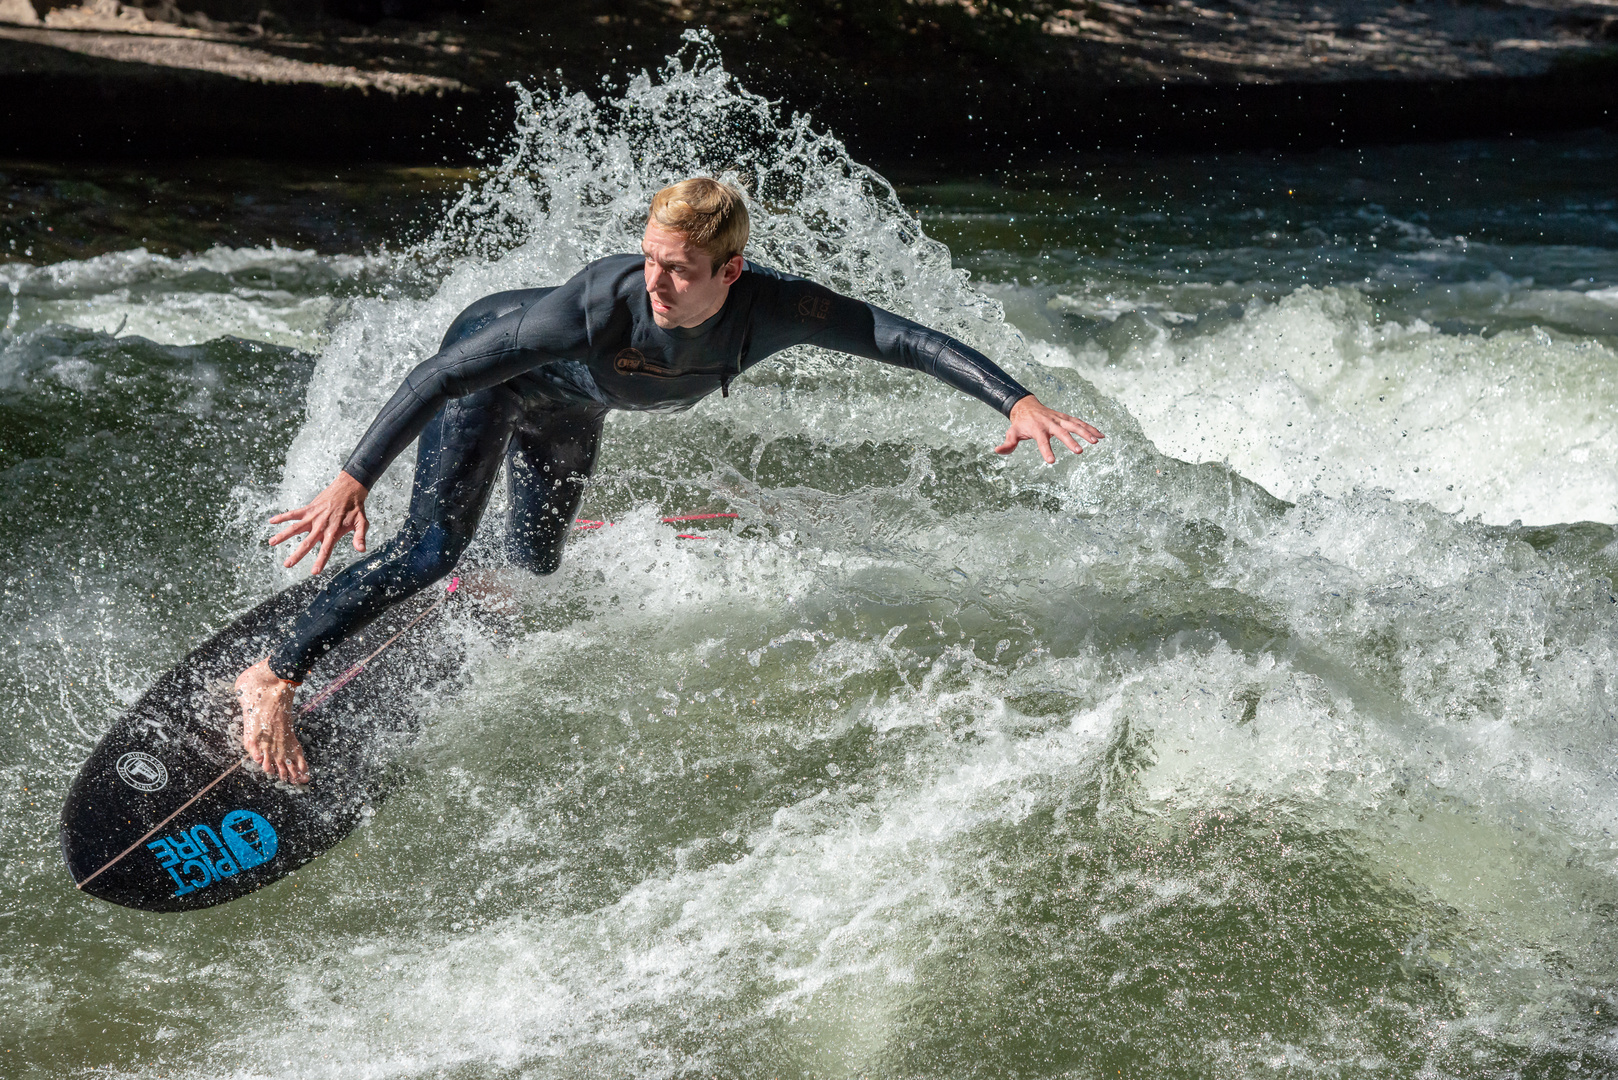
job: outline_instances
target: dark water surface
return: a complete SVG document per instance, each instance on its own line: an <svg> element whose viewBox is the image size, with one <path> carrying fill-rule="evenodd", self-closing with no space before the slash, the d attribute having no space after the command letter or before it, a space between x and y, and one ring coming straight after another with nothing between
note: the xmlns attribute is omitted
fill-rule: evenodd
<svg viewBox="0 0 1618 1080"><path fill-rule="evenodd" d="M346 234L294 206L243 226L225 204L199 200L240 239L217 247L146 219L101 228L64 195L51 220L81 246L0 266L0 537L7 553L0 631L0 1076L601 1076L1566 1076L1617 1070L1618 715L1618 215L1614 136L1233 158L1099 159L1047 174L890 188L807 127L781 122L700 63L631 87L623 99L537 101L505 164L409 197L399 177L350 178ZM761 198L751 253L956 332L1110 438L1079 460L996 459L999 418L911 375L804 349L684 416L615 416L584 515L616 524L579 537L551 579L513 579L522 631L498 643L460 626L475 659L470 690L436 706L404 789L334 854L248 899L190 916L144 916L77 896L61 868L54 823L67 782L109 720L210 629L289 580L261 547L264 517L317 491L396 383L466 303L495 289L559 282L588 258L633 247L648 193L675 176L736 166ZM382 536L399 522L410 472L401 462L372 496ZM136 181L3 168L14 184L94 183L116 204ZM676 541L660 513L738 512L704 541ZM281 207L309 177L237 165Z"/></svg>

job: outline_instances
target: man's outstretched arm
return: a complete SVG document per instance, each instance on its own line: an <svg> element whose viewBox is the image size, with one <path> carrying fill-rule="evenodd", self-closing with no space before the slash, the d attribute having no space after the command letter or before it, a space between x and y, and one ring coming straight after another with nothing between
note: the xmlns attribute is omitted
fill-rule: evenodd
<svg viewBox="0 0 1618 1080"><path fill-rule="evenodd" d="M430 420L450 400L505 382L545 359L543 355L517 339L526 314L521 309L499 319L436 354L413 369L378 414L342 468L345 473L369 490L394 459L420 434Z"/></svg>
<svg viewBox="0 0 1618 1080"><path fill-rule="evenodd" d="M1094 445L1105 435L1087 422L1049 408L984 355L952 337L881 308L804 282L810 289L794 300L788 291L790 307L800 323L808 323L806 342L923 372L998 409L1012 421L1004 440L995 450L1008 455L1023 441L1034 441L1047 465L1056 462L1051 442L1056 439L1078 455L1083 449L1074 436Z"/></svg>
<svg viewBox="0 0 1618 1080"><path fill-rule="evenodd" d="M300 534L305 538L283 565L291 568L319 545L310 573L320 574L339 540L353 530L355 551L364 552L367 524L364 503L371 487L397 455L416 438L446 401L504 381L533 363L515 341L521 314L502 320L417 366L383 407L333 482L307 505L272 517L271 524L287 524L269 543L272 547Z"/></svg>
<svg viewBox="0 0 1618 1080"><path fill-rule="evenodd" d="M292 567L318 545L311 572L316 575L324 568L337 541L353 530L355 550L364 552L367 523L364 505L368 492L395 457L416 438L446 401L505 381L548 358L538 344L567 344L582 333L583 320L575 316L580 288L577 277L567 285L543 292L533 305L518 307L466 336L445 335L451 339L438 353L416 367L383 407L334 481L309 504L271 518L271 524L288 523L271 541L272 547L301 534L305 539L283 565Z"/></svg>

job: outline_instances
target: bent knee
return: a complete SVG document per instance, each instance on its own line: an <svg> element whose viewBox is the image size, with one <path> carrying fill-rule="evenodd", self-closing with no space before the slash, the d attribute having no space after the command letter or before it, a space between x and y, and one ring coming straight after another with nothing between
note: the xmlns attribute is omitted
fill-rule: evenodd
<svg viewBox="0 0 1618 1080"><path fill-rule="evenodd" d="M562 562L561 551L535 551L509 552L510 559L513 564L529 572L539 576L547 576L557 572Z"/></svg>
<svg viewBox="0 0 1618 1080"><path fill-rule="evenodd" d="M539 576L546 576L554 573L561 566L564 543L538 545L519 542L508 542L506 549L507 558L511 564Z"/></svg>
<svg viewBox="0 0 1618 1080"><path fill-rule="evenodd" d="M458 564L469 542L470 537L461 537L435 523L427 528L409 549L405 560L410 578L423 585L448 575Z"/></svg>

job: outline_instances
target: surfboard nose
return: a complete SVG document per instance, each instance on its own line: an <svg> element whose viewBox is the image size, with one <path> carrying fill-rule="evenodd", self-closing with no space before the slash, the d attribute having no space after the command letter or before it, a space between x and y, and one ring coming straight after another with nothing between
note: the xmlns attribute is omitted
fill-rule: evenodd
<svg viewBox="0 0 1618 1080"><path fill-rule="evenodd" d="M323 583L317 578L268 599L193 652L163 677L113 726L84 765L64 801L61 834L64 861L79 890L112 903L152 911L192 910L236 899L285 876L339 842L362 820L362 809L383 799L399 775L391 767L392 755L414 735L422 695L397 693L400 686L431 687L460 671L460 654L428 636L428 615L445 609L442 601L398 609L377 622L388 638L381 648L359 635L333 650L316 672L327 684L302 707L296 729L318 778L294 789L244 765L234 695L214 691L258 658Z"/></svg>

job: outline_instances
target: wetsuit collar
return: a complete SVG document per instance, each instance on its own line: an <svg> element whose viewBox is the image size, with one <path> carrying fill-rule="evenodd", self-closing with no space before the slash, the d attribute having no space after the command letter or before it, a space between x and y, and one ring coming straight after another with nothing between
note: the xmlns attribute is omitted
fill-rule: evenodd
<svg viewBox="0 0 1618 1080"><path fill-rule="evenodd" d="M659 327L665 334L678 339L692 339L699 338L707 334L715 327L731 304L731 297L727 295L726 301L716 313L698 325L690 327Z"/></svg>

